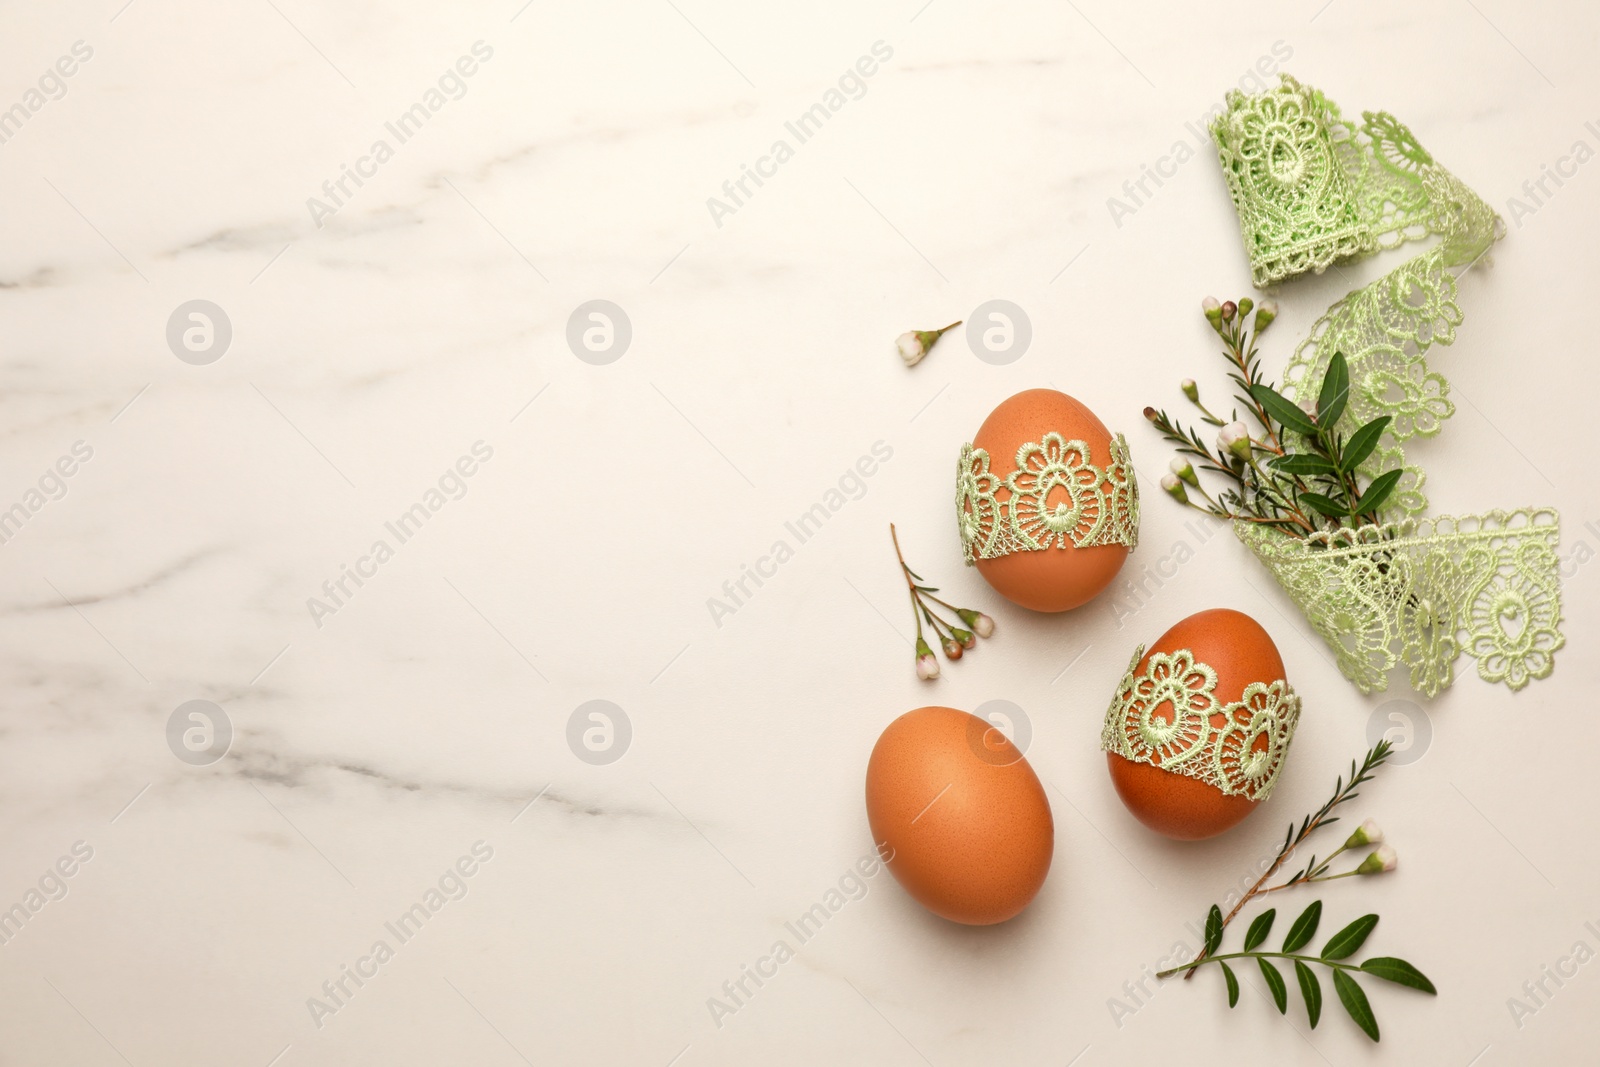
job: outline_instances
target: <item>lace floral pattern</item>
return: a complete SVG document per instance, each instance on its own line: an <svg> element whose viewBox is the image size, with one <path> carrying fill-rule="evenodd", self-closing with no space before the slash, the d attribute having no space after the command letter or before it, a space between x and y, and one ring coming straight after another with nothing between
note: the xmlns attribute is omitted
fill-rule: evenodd
<svg viewBox="0 0 1600 1067"><path fill-rule="evenodd" d="M1226 795L1242 795L1258 801L1268 799L1280 773L1300 715L1300 700L1287 681L1253 682L1244 688L1241 700L1225 704L1216 697L1217 673L1187 650L1151 654L1143 671L1138 670L1145 648L1137 648L1106 715L1101 737L1102 749L1132 760L1208 782Z"/></svg>
<svg viewBox="0 0 1600 1067"><path fill-rule="evenodd" d="M1212 133L1240 220L1256 286L1263 286L1308 270L1320 273L1335 261L1374 251L1377 245L1372 226L1333 136L1325 100L1287 77L1278 89L1248 97L1235 91L1228 98L1229 110L1212 125Z"/></svg>
<svg viewBox="0 0 1600 1067"><path fill-rule="evenodd" d="M1467 612L1467 649L1478 661L1479 675L1490 681L1504 681L1512 690L1523 688L1530 680L1547 676L1553 670L1553 652L1564 645L1564 636L1558 631L1561 618L1558 586L1546 577L1558 573L1554 544L1525 539L1514 547L1513 558L1503 565L1486 567L1472 591Z"/></svg>
<svg viewBox="0 0 1600 1067"><path fill-rule="evenodd" d="M1018 448L1014 471L1003 479L991 471L989 453L966 443L958 460L956 498L958 526L967 564L1020 551L1038 551L1064 546L1087 547L1108 544L1137 544L1138 495L1125 439L1119 433L1112 438L1106 467L1097 466L1091 448L1082 440L1070 440L1054 432Z"/></svg>
<svg viewBox="0 0 1600 1067"><path fill-rule="evenodd" d="M1414 689L1431 697L1452 682L1454 662L1463 650L1476 662L1481 678L1517 689L1552 672L1554 652L1563 646L1557 562L1560 523L1554 510L1541 509L1464 518L1411 519L1297 539L1253 524L1236 524L1236 533L1268 568L1336 653L1341 671L1366 694L1386 688L1386 674L1404 658Z"/></svg>
<svg viewBox="0 0 1600 1067"><path fill-rule="evenodd" d="M1557 513L1542 509L1427 522L1424 472L1405 458L1406 441L1437 434L1455 409L1445 377L1430 366L1430 355L1453 343L1462 320L1457 279L1482 260L1506 229L1492 208L1438 163L1406 126L1386 112L1364 112L1360 124L1349 122L1323 94L1286 76L1276 89L1258 94L1229 93L1227 111L1211 128L1240 220L1255 285L1264 286L1350 258L1434 236L1438 243L1332 305L1297 348L1284 373L1284 392L1292 399L1316 397L1332 354L1344 353L1351 377L1350 400L1338 428L1346 434L1381 415L1391 417L1380 444L1360 467L1367 478L1398 467L1403 477L1384 510L1382 525L1302 541L1242 523L1235 532L1270 569L1335 651L1342 671L1365 693L1386 688L1386 673L1402 659L1410 669L1412 687L1431 697L1452 682L1454 662L1463 650L1476 661L1481 678L1517 689L1551 672L1554 652L1561 647ZM1269 172L1254 164L1268 131L1287 114L1312 116L1320 131L1314 136L1301 129L1299 145L1330 145L1338 176L1307 170L1300 192L1280 188L1290 171Z"/></svg>

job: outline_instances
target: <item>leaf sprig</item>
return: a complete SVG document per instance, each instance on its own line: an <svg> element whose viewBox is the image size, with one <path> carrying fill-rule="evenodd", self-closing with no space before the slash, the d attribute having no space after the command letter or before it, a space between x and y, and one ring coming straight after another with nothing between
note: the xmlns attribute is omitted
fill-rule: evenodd
<svg viewBox="0 0 1600 1067"><path fill-rule="evenodd" d="M1348 522L1358 525L1376 521L1378 512L1391 496L1403 472L1395 468L1373 478L1364 490L1360 488L1357 470L1375 450L1392 417L1384 415L1361 426L1345 440L1335 428L1347 405L1350 384L1347 361L1342 353L1335 353L1328 365L1313 417L1266 384L1257 382L1250 387L1251 394L1271 417L1286 429L1294 432L1306 445L1308 451L1274 456L1268 464L1277 473L1289 476L1295 484L1310 486L1290 493L1300 502L1337 524Z"/></svg>
<svg viewBox="0 0 1600 1067"><path fill-rule="evenodd" d="M1206 301L1206 317L1225 344L1223 355L1230 365L1228 378L1239 390L1233 398L1259 426L1253 433L1234 407L1227 422L1208 409L1199 399L1199 390L1191 378L1182 383L1183 392L1201 413L1201 421L1220 429L1215 452L1203 442L1196 427L1184 425L1161 410L1146 407L1144 415L1179 453L1162 487L1180 502L1217 517L1259 523L1302 536L1342 526L1376 523L1404 473L1398 468L1369 477L1361 467L1371 459L1391 421L1389 415L1373 419L1345 437L1336 429L1348 406L1350 388L1349 365L1341 352L1329 360L1314 411L1307 413L1262 377L1256 341L1277 314L1270 301L1257 308L1247 297L1236 304ZM1223 478L1232 484L1214 495L1200 482L1199 472ZM1192 489L1201 501L1189 499Z"/></svg>
<svg viewBox="0 0 1600 1067"><path fill-rule="evenodd" d="M1353 975L1361 973L1436 996L1437 988L1420 970L1405 960L1393 957L1371 957L1358 964L1344 962L1358 952L1380 920L1378 914L1363 915L1334 934L1316 956L1301 952L1315 936L1323 910L1321 899L1309 905L1290 926L1279 952L1258 950L1270 934L1277 911L1271 908L1256 917L1248 928L1242 951L1218 954L1225 924L1219 907L1213 904L1207 917L1205 952L1201 963L1216 963L1223 973L1230 1008L1238 1005L1240 982L1227 960L1255 959L1280 1014L1287 1014L1288 985L1274 960L1292 961L1296 981L1306 1008L1311 1029L1320 1021L1323 999L1321 984L1313 964L1329 969L1338 999L1349 1015L1372 1041L1380 1041L1379 1026L1365 992ZM1185 969L1181 966L1158 973L1160 979Z"/></svg>

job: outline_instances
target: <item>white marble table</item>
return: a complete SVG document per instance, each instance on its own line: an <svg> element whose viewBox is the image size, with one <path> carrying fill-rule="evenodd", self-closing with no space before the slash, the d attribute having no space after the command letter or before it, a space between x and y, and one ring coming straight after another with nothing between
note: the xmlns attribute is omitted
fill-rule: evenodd
<svg viewBox="0 0 1600 1067"><path fill-rule="evenodd" d="M1129 435L1148 492L1166 457L1137 414L1211 359L1198 299L1243 293L1247 278L1231 210L1197 120L1255 67L1288 69L1353 109L1389 108L1496 207L1600 133L1599 19L1586 4L1465 3L1117 4L625 4L106 3L10 5L0 26L0 152L3 405L0 512L18 505L0 553L3 606L0 908L23 907L0 948L0 1061L9 1064L970 1064L1578 1062L1592 1037L1600 967L1572 959L1575 942L1600 950L1600 869L1591 847L1597 726L1590 672L1600 583L1592 313L1600 164L1575 165L1462 288L1467 321L1444 363L1461 410L1422 454L1438 511L1553 503L1564 510L1568 644L1553 678L1516 695L1469 678L1432 703L1399 689L1363 699L1242 547L1152 496L1126 591L1065 617L1024 617L960 567L948 485L955 450L1004 395L1044 383L1072 392ZM999 929L961 929L928 916L881 873L728 1015L710 1009L868 849L861 780L872 741L893 715L927 702L975 708L992 699L1022 708L1057 820L1055 869L1032 908ZM1276 1016L1256 975L1231 1015L1215 977L1159 988L1142 977L1262 856L1393 714L1430 737L1362 797L1401 850L1397 875L1328 888L1329 914L1382 913L1374 944L1433 973L1440 998L1374 990L1385 1041L1376 1053L1332 1004L1320 1028ZM1309 710L1270 809L1215 842L1179 846L1142 831L1112 793L1096 743L1099 718L1132 645L1211 605L1251 611L1274 633ZM1000 621L996 641L927 686L912 677L907 613L887 535L892 519L916 565ZM964 318L992 298L1024 309L1033 337L1022 359L991 366L953 335L909 373L890 346L900 331ZM1269 366L1350 281L1331 275L1286 287ZM593 299L622 308L631 337L606 353L568 347L568 319ZM587 754L588 701L610 701L610 763ZM838 488L838 508L803 544L785 526Z"/></svg>

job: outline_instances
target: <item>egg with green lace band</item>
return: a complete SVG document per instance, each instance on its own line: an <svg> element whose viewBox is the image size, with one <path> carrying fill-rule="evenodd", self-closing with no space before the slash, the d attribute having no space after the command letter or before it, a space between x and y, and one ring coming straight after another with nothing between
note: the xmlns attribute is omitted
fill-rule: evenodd
<svg viewBox="0 0 1600 1067"><path fill-rule="evenodd" d="M1130 812L1147 827L1176 840L1201 840L1232 828L1269 797L1281 773L1300 714L1300 699L1286 679L1282 660L1270 635L1250 616L1230 609L1211 609L1181 620L1146 649L1138 647L1107 711L1101 738L1114 788Z"/></svg>
<svg viewBox="0 0 1600 1067"><path fill-rule="evenodd" d="M1032 389L1014 395L997 406L959 455L956 500L958 526L965 558L998 593L1024 608L1057 613L1081 606L1102 592L1117 574L1137 540L1139 494L1125 438L1111 432L1090 409L1072 397L1051 389Z"/></svg>

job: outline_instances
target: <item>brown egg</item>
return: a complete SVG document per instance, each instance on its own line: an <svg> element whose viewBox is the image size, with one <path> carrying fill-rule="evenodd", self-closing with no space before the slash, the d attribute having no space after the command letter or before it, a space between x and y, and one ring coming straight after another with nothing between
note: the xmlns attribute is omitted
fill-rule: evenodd
<svg viewBox="0 0 1600 1067"><path fill-rule="evenodd" d="M1060 612L1083 605L1108 587L1130 553L1127 544L1106 544L1080 548L1064 538L1058 543L1042 550L1019 551L975 562L979 573L1002 596L1023 607L1042 612ZM1109 460L1112 434L1097 416L1077 400L1053 389L1030 389L1017 394L1002 402L984 421L972 443L989 454L989 470L1002 481L1017 469L1017 454L1022 445L1041 442L1046 434L1055 432L1065 439L1082 441L1090 449L1090 462L1103 470ZM1067 498L1067 490L1057 487L1045 500L1046 507L1060 506Z"/></svg>
<svg viewBox="0 0 1600 1067"><path fill-rule="evenodd" d="M871 832L892 873L911 896L933 913L961 924L984 925L1002 922L1018 914L1034 898L1049 871L1054 845L1053 819L1044 789L1022 754L1002 732L984 720L950 707L928 706L903 714L886 728L873 749L866 775L866 806Z"/></svg>
<svg viewBox="0 0 1600 1067"><path fill-rule="evenodd" d="M1188 650L1198 664L1209 666L1217 677L1208 722L1219 731L1230 723L1222 709L1241 700L1250 683L1271 683L1284 679L1283 662L1270 636L1253 618L1234 610L1214 609L1192 615L1172 627L1149 648L1136 667L1135 676L1141 676L1154 656ZM1146 826L1171 838L1196 841L1223 833L1247 817L1260 803L1247 792L1226 793L1212 782L1108 751L1107 758L1112 784L1129 811ZM1286 721L1254 729L1234 727L1228 737L1234 742L1226 762L1241 783L1249 783L1248 773L1264 773L1265 767L1252 768L1251 764L1262 763L1275 747L1285 756L1298 716L1298 699L1293 697L1293 710ZM1154 690L1154 718L1169 724L1173 722L1173 705ZM1215 764L1213 744L1185 763L1196 768ZM1231 718L1253 722L1250 711L1238 711ZM1199 675L1191 673L1187 689L1197 689Z"/></svg>

